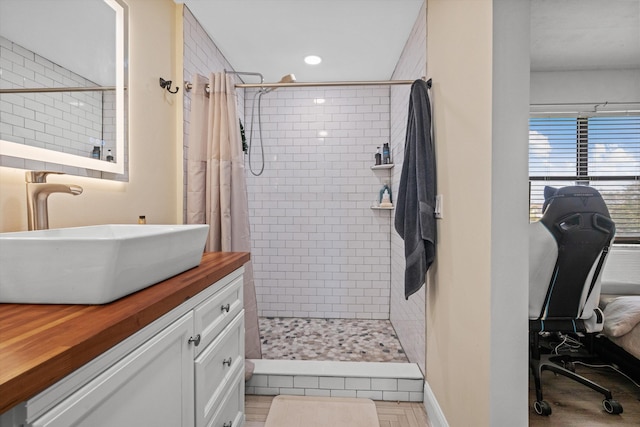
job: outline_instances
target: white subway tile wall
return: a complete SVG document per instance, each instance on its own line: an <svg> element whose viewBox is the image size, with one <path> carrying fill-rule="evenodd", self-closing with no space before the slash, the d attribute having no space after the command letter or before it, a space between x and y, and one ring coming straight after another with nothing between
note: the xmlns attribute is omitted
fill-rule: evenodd
<svg viewBox="0 0 640 427"><path fill-rule="evenodd" d="M385 179L389 179L388 171L373 171L375 148L389 142L389 87L280 88L261 97L262 145L258 126L257 105L254 118L250 166L256 174L262 167L261 144L264 149L265 164L262 176L247 175L252 242L252 256L260 316L337 318L388 319L389 307L391 211L370 210ZM245 103L246 131L249 138L255 90L247 90Z"/></svg>
<svg viewBox="0 0 640 427"><path fill-rule="evenodd" d="M405 262L403 241L394 230L391 234L391 302L390 319L409 360L418 364L423 373L425 372L425 287L411 296L407 301L404 296L404 274ZM427 75L426 66L426 7L424 3L394 72L392 78L400 80L410 80L419 78ZM406 86L391 86L391 145L396 166L393 170L393 189L397 194L404 157L404 149L410 88Z"/></svg>
<svg viewBox="0 0 640 427"><path fill-rule="evenodd" d="M45 147L62 152L80 156L91 157L94 146L101 146L103 140L102 159L106 158L107 149L111 149L114 155L118 155L115 149L115 92L91 91L89 92L72 92L5 94L0 95L0 110L2 117L0 124L0 138L7 141L39 147ZM0 85L3 89L22 88L84 87L97 85L97 84L56 64L41 56L3 37L0 37ZM45 164L41 162L27 161L0 156L2 160L1 165L6 166L30 168L44 168ZM85 175L87 172L77 168L72 168L74 174ZM60 170L60 167L46 165L50 169Z"/></svg>

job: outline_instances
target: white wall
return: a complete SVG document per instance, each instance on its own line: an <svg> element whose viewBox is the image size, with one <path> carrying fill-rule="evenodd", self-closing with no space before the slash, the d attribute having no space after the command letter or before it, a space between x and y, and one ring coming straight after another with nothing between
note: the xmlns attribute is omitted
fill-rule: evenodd
<svg viewBox="0 0 640 427"><path fill-rule="evenodd" d="M632 102L636 103L633 109L638 110L637 104L640 100L640 69L624 69L622 70L591 70L544 72L531 72L531 104L562 103L590 103L613 102L619 103ZM611 106L610 109L620 109L619 107Z"/></svg>
<svg viewBox="0 0 640 427"><path fill-rule="evenodd" d="M525 1L497 0L429 0L427 7L427 71L433 82L434 125L438 173L438 192L444 195L444 217L438 224L437 258L427 292L426 378L449 424L453 426L527 425L528 375L527 350L527 222L527 133L529 72L528 49L529 3Z"/></svg>
<svg viewBox="0 0 640 427"><path fill-rule="evenodd" d="M262 97L262 131L266 165L261 176L247 175L252 241L252 253L259 313L263 316L389 319L390 232L391 211L370 210L387 171L371 171L376 148L389 140L389 87L361 87L293 88L274 91ZM260 171L261 161L256 115L251 165L254 171ZM254 92L247 89L245 103L245 131L249 138ZM317 103L316 99L325 99L324 104Z"/></svg>
<svg viewBox="0 0 640 427"><path fill-rule="evenodd" d="M128 0L130 17L129 84L129 135L130 147L129 156L130 178L128 183L116 182L71 176L51 176L48 181L81 185L84 189L83 195L76 196L53 194L49 199L50 228L110 223L136 223L139 215L145 215L149 223L181 223L182 172L181 167L182 148L180 143L182 128L181 100L174 95L168 94L158 86L158 78L162 76L168 79L181 75L181 54L176 52L182 43L181 20L176 20L176 11L182 9L171 0ZM27 229L24 169L1 167L0 172L0 231L19 231ZM31 164L27 162L24 167L30 168Z"/></svg>
<svg viewBox="0 0 640 427"><path fill-rule="evenodd" d="M391 303L390 318L402 346L410 361L418 364L423 373L425 372L425 287L421 289L406 300L404 296L404 278L405 262L403 241L392 226L391 241ZM391 79L398 80L414 80L426 75L426 3L424 3L418 16ZM390 103L391 123L390 141L397 167L393 171L393 190L397 193L403 161L410 90L410 86L392 86Z"/></svg>
<svg viewBox="0 0 640 427"><path fill-rule="evenodd" d="M490 377L490 410L489 425L495 426L510 425L526 425L528 416L528 382L529 378L528 359L528 320L525 315L528 309L528 227L529 223L528 182L528 136L530 63L529 58L530 35L527 24L531 21L528 1L494 0L493 5L492 145L491 212L491 270Z"/></svg>

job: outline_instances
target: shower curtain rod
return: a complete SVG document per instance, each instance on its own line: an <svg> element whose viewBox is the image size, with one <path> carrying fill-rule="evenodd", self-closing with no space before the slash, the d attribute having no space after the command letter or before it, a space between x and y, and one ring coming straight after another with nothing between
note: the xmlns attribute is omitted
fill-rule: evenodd
<svg viewBox="0 0 640 427"><path fill-rule="evenodd" d="M344 81L322 82L306 82L284 83L246 83L236 84L235 87L240 88L258 88L262 87L269 88L295 87L338 86L359 86L382 85L402 85L411 84L416 80L386 80L384 81ZM426 80L426 77L422 77L421 80ZM428 82L430 87L430 79Z"/></svg>
<svg viewBox="0 0 640 427"><path fill-rule="evenodd" d="M333 86L372 86L395 85L405 85L414 83L415 80L384 80L382 81L344 81L322 82L306 82L284 83L243 83L235 84L235 88L276 88L299 87L310 87ZM184 86L187 91L191 90L193 86L191 82L185 82ZM420 79L426 80L429 88L431 88L431 79L427 80L424 76ZM207 85L207 90L209 89L209 85Z"/></svg>
<svg viewBox="0 0 640 427"><path fill-rule="evenodd" d="M23 93L34 93L57 92L75 92L98 91L113 91L117 89L116 87L112 86L96 86L92 87L72 87L50 88L27 88L5 89L0 89L0 94Z"/></svg>

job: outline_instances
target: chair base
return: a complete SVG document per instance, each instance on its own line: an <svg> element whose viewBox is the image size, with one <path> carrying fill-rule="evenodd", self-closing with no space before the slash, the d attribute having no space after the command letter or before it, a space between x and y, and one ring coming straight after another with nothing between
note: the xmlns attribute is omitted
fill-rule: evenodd
<svg viewBox="0 0 640 427"><path fill-rule="evenodd" d="M637 358L611 341L605 336L596 336L594 342L594 351L605 363L617 365L622 372L636 382L640 383L640 365Z"/></svg>
<svg viewBox="0 0 640 427"><path fill-rule="evenodd" d="M543 398L541 379L542 371L547 370L563 376L582 384L603 395L604 397L602 404L605 411L610 414L619 414L623 412L623 409L619 402L613 399L611 392L607 389L596 383L580 375L576 374L573 370L573 363L570 357L545 354L541 355L539 349L539 338L538 333L532 333L534 336L531 350L530 365L534 378L536 390L536 402L534 402L534 409L537 414L545 416L550 415L552 411L550 405ZM569 367L569 369L559 365L560 362Z"/></svg>

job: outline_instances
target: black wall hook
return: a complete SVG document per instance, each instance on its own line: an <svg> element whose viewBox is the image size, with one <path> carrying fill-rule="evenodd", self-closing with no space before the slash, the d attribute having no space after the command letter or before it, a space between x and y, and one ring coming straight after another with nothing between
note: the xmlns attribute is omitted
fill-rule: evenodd
<svg viewBox="0 0 640 427"><path fill-rule="evenodd" d="M179 91L179 87L177 87L176 86L175 91L171 91L172 80L164 80L164 79L160 77L159 80L160 87L164 88L170 93L174 94L178 92Z"/></svg>

